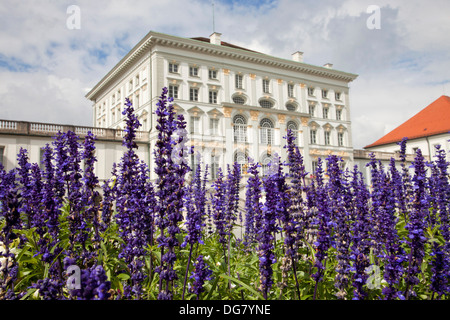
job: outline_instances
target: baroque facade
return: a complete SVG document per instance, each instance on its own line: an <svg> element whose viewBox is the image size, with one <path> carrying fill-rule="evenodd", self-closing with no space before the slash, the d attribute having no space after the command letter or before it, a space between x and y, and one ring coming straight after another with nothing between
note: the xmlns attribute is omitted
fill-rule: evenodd
<svg viewBox="0 0 450 320"><path fill-rule="evenodd" d="M303 53L298 51L293 54L291 60L274 57L221 41L221 33L214 33L208 38L182 38L151 31L88 92L86 97L92 101L93 125L98 128L123 129L125 125L122 113L126 96L131 100L142 125L141 130L149 133L149 150L153 150L157 136L154 111L163 87L167 87L177 113L183 114L187 122L189 143L201 154L203 163L209 166L212 179L219 168L237 161L245 172L249 157L260 163L264 169L276 153L285 159L285 137L288 128L294 131L308 172L313 172L318 158L333 153L342 157L346 166L352 166L353 154L349 96L349 85L358 75L333 69L332 65L314 66L303 62ZM153 175L153 161L149 161L150 171ZM197 158L193 155L190 160L193 166Z"/></svg>

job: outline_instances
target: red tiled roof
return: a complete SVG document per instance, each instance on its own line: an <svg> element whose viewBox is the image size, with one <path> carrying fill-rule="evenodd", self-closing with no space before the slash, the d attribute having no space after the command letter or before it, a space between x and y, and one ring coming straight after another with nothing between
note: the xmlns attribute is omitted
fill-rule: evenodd
<svg viewBox="0 0 450 320"><path fill-rule="evenodd" d="M378 140L363 148L367 148L398 142L402 140L406 136L409 140L419 138L450 132L450 97L443 95L405 122Z"/></svg>

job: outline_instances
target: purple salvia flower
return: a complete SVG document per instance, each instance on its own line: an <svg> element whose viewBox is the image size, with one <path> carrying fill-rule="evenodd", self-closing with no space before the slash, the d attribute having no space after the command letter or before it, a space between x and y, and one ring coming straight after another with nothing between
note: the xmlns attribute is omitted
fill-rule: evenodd
<svg viewBox="0 0 450 320"><path fill-rule="evenodd" d="M450 255L450 237L449 220L450 208L449 204L448 199L450 199L450 186L448 178L448 168L449 164L446 160L446 155L445 150L441 149L441 145L436 145L436 156L435 167L437 168L436 173L432 178L435 180L435 201L437 205L437 209L439 212L440 230L442 235L445 240L445 251Z"/></svg>
<svg viewBox="0 0 450 320"><path fill-rule="evenodd" d="M425 254L424 250L425 244L427 240L424 233L427 213L429 209L427 201L426 187L426 171L424 161L421 150L418 149L412 166L414 167L414 177L412 177L414 193L414 200L407 225L404 228L409 231L407 242L410 249L410 251L408 258L408 269L406 275L406 287L404 295L407 300L411 295L415 296L414 286L419 283L418 275L421 271L421 265Z"/></svg>
<svg viewBox="0 0 450 320"><path fill-rule="evenodd" d="M41 299L44 300L59 300L61 297L62 286L62 282L57 280L58 279L50 278L43 278L45 279L40 279L36 282L31 285L30 288L33 288L38 290L38 294Z"/></svg>
<svg viewBox="0 0 450 320"><path fill-rule="evenodd" d="M276 189L272 191L276 193L277 201L276 214L281 224L284 237L285 254L292 262L293 271L298 297L300 297L300 292L297 274L297 262L298 258L297 254L298 248L297 248L299 233L301 232L300 228L300 224L291 210L293 201L289 186L286 181L286 175L282 172L282 168L278 154L276 152L270 167L274 166L272 176L275 181L276 185L275 184Z"/></svg>
<svg viewBox="0 0 450 320"><path fill-rule="evenodd" d="M333 245L332 236L332 231L334 223L331 219L331 206L330 208L327 192L323 180L322 160L319 157L317 166L315 179L308 189L307 193L308 195L308 204L311 210L315 211L313 223L317 227L316 235L316 239L313 244L316 249L314 267L318 270L311 276L315 281L315 286L313 299L316 299L317 293L317 288L318 284L322 279L324 275L326 260L328 256L328 249Z"/></svg>
<svg viewBox="0 0 450 320"><path fill-rule="evenodd" d="M44 147L43 162L44 169L43 178L42 201L44 213L42 218L45 222L48 232L44 241L41 237L40 248L43 261L48 263L52 262L54 256L60 252L59 248L52 254L51 250L59 241L59 220L61 203L60 193L62 189L59 189L61 180L57 180L57 173L55 170L53 163L54 158L52 149L48 144Z"/></svg>
<svg viewBox="0 0 450 320"><path fill-rule="evenodd" d="M113 212L114 202L117 196L117 166L114 162L111 174L112 175L110 179L104 181L102 188L103 196L101 204L101 218L102 222L101 223L100 229L103 233L109 226Z"/></svg>
<svg viewBox="0 0 450 320"><path fill-rule="evenodd" d="M406 164L406 146L408 138L404 137L398 144L400 146L400 150L399 155L400 159L402 184L400 186L402 190L398 193L402 195L397 199L402 213L406 222L407 218L407 214L411 211L411 205L413 201L413 194L411 178L408 168Z"/></svg>
<svg viewBox="0 0 450 320"><path fill-rule="evenodd" d="M39 164L34 163L31 165L31 169L30 196L31 201L30 202L32 213L33 220L30 222L31 227L36 227L36 231L40 238L41 239L46 231L45 220L45 208L43 204L43 197L44 183L42 177L42 171L38 165Z"/></svg>
<svg viewBox="0 0 450 320"><path fill-rule="evenodd" d="M139 299L142 293L142 282L145 276L143 273L145 249L149 240L146 236L146 231L150 226L152 218L147 216L151 214L145 207L145 193L147 185L147 169L145 165L139 163L139 159L135 151L138 147L134 140L136 136L136 131L140 125L130 101L127 97L125 104L125 108L122 114L126 115L126 122L125 135L122 144L126 147L126 151L123 156L119 165L119 173L117 179L117 188L116 192L117 196L116 204L117 212L115 218L118 224L120 235L123 241L122 248L118 258L123 258L129 269L131 284L124 287L124 296L129 299L132 294Z"/></svg>
<svg viewBox="0 0 450 320"><path fill-rule="evenodd" d="M84 160L84 172L83 179L84 189L82 197L83 205L85 206L84 213L84 220L93 224L94 232L94 239L98 246L100 239L99 230L100 226L99 207L98 200L100 196L99 192L95 189L99 186L99 181L94 170L94 165L97 160L95 156L95 146L94 142L95 138L90 130L88 131L83 144L82 160Z"/></svg>
<svg viewBox="0 0 450 320"><path fill-rule="evenodd" d="M357 171L359 167L355 166L352 175L351 185L352 191L352 199L355 221L351 227L352 235L351 239L352 241L350 258L353 262L353 265L350 270L354 272L353 277L353 287L355 288L353 292L353 300L364 300L367 296L364 286L368 277L366 270L370 264L369 257L371 244L369 236L371 227L369 215L369 192L364 182L361 172Z"/></svg>
<svg viewBox="0 0 450 320"><path fill-rule="evenodd" d="M157 176L156 184L157 188L156 195L157 201L157 224L160 230L160 235L157 240L161 250L161 265L154 270L160 275L158 299L173 299L173 294L171 288L171 284L178 278L176 272L173 267L176 260L175 247L179 246L179 242L176 236L181 232L179 225L183 219L182 211L185 175L189 170L186 159L187 154L185 146L187 134L186 133L186 123L182 115L178 115L177 119L175 119L175 112L172 103L173 99L167 96L167 88L164 87L161 95L158 100L156 109L158 137L154 151L155 157L155 172ZM173 136L177 134L177 139Z"/></svg>
<svg viewBox="0 0 450 320"><path fill-rule="evenodd" d="M22 199L20 209L19 207L19 212L23 214L26 218L27 222L27 228L31 228L31 224L34 219L34 212L32 203L31 192L31 182L30 171L31 165L28 160L27 150L21 147L17 159L19 168L17 168L18 180L20 187L20 195Z"/></svg>
<svg viewBox="0 0 450 320"><path fill-rule="evenodd" d="M347 204L345 200L347 191L346 184L343 173L340 167L341 159L335 155L330 155L327 159L327 171L329 178L327 186L329 197L329 205L332 209L332 218L336 224L334 229L335 233L334 237L335 241L337 264L335 282L335 286L338 290L337 295L338 299L345 299L346 295L346 291L345 290L349 281L349 273L350 269L349 260L350 230L350 219L351 217L348 211Z"/></svg>
<svg viewBox="0 0 450 320"><path fill-rule="evenodd" d="M217 172L217 176L216 180L212 185L214 192L211 196L211 201L213 209L213 219L215 226L216 233L219 237L218 241L222 244L225 252L225 247L227 242L226 235L227 237L226 220L226 206L227 190L223 175L221 168L219 168Z"/></svg>
<svg viewBox="0 0 450 320"><path fill-rule="evenodd" d="M193 273L190 278L194 279L193 285L190 289L191 292L197 295L197 299L199 299L201 294L201 293L205 291L204 286L205 281L208 281L212 279L212 275L213 273L205 262L202 255L200 255L197 259L196 263L194 263L194 269Z"/></svg>
<svg viewBox="0 0 450 320"><path fill-rule="evenodd" d="M433 250L431 256L433 257L431 265L432 265L431 272L432 272L430 288L433 292L431 300L434 300L435 293L437 295L436 299L440 299L444 295L448 295L448 256L444 250L444 246L434 242L433 245Z"/></svg>
<svg viewBox="0 0 450 320"><path fill-rule="evenodd" d="M272 264L276 263L277 260L274 251L275 234L280 230L277 224L277 212L279 199L278 199L276 171L269 168L268 173L263 179L263 185L265 193L266 193L264 206L263 206L260 220L261 228L257 230L258 249L257 247L259 259L260 283L259 289L263 293L264 299L268 299L268 294L273 284L273 273Z"/></svg>
<svg viewBox="0 0 450 320"><path fill-rule="evenodd" d="M3 263L6 265L1 265L0 288L0 299L14 299L18 298L14 291L14 286L17 279L18 271L18 265L15 258L15 254L11 250L11 246L14 240L18 238L17 234L14 233L14 229L22 229L22 222L20 218L20 211L21 201L19 191L19 187L16 182L16 169L13 169L7 172L0 166L0 201L1 205L0 216L3 221L3 227L0 233L0 242L4 248L0 252L0 257L6 258Z"/></svg>
<svg viewBox="0 0 450 320"><path fill-rule="evenodd" d="M180 246L184 247L188 244L193 245L197 243L203 244L202 237L202 230L205 225L204 220L205 215L206 193L204 184L206 180L202 181L201 172L201 164L199 160L197 165L197 169L195 170L193 180L186 186L186 190L184 198L186 203L185 207L187 208L185 224L187 231L184 241ZM205 170L205 177L207 174L207 170Z"/></svg>
<svg viewBox="0 0 450 320"><path fill-rule="evenodd" d="M108 280L104 268L100 265L94 265L87 269L81 270L80 279L80 289L72 289L68 292L72 298L76 300L108 300L112 294L110 294L111 284ZM69 258L66 258L65 263L66 269L75 262Z"/></svg>
<svg viewBox="0 0 450 320"><path fill-rule="evenodd" d="M262 184L261 180L259 176L259 170L260 164L253 161L253 159L249 159L249 168L246 172L251 175L248 179L246 189L245 216L244 227L245 225L244 234L244 245L246 250L250 251L253 243L256 241L256 231L257 233L256 223L260 218L262 210L262 204L260 201L261 198Z"/></svg>
<svg viewBox="0 0 450 320"><path fill-rule="evenodd" d="M74 132L69 130L65 135L69 165L69 170L66 176L67 199L69 206L69 214L67 218L69 222L69 230L71 231L69 235L70 244L68 254L71 254L75 257L85 256L86 252L85 245L87 238L86 223L83 216L83 194L82 171L80 167L81 158L79 138ZM81 244L81 248L78 248L77 244Z"/></svg>
<svg viewBox="0 0 450 320"><path fill-rule="evenodd" d="M227 208L225 217L226 221L226 228L230 241L230 237L235 221L237 220L239 204L239 187L241 176L240 165L236 162L234 162L232 168L228 167L227 169L228 173L226 181L227 195Z"/></svg>
<svg viewBox="0 0 450 320"><path fill-rule="evenodd" d="M304 244L303 240L308 241L306 237L306 231L309 227L310 219L309 211L305 209L304 197L303 195L306 190L305 178L307 174L304 167L303 158L298 147L294 142L295 138L293 131L289 129L286 138L287 144L285 147L287 150L287 165L289 169L288 177L290 178L289 185L290 183L290 192L291 202L289 210L291 214L297 223L296 230L297 228L296 237L296 246L300 248Z"/></svg>
<svg viewBox="0 0 450 320"><path fill-rule="evenodd" d="M381 256L385 239L385 235L383 234L384 210L384 206L386 199L384 199L385 193L384 194L385 184L385 177L381 163L375 159L375 155L371 152L371 161L365 166L371 167L371 179L372 187L371 198L372 204L370 212L370 221L373 229L371 233L372 246L374 249L374 256Z"/></svg>

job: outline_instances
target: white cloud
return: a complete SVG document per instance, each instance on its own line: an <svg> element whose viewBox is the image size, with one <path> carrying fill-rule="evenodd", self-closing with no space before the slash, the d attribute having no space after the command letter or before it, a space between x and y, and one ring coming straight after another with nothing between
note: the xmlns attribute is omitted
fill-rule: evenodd
<svg viewBox="0 0 450 320"><path fill-rule="evenodd" d="M447 40L450 29L448 18L450 3L445 0L422 1L346 0L338 2L329 0L234 1L215 0L215 19L216 31L221 32L223 40L261 52L289 59L291 54L298 50L303 51L305 62L318 65L331 62L336 69L356 73L360 76L351 84L351 108L354 147L360 148L373 142L420 110L443 94L449 94L450 44ZM184 37L207 36L212 32L212 9L210 0L183 1L179 0L141 1L93 1L81 0L76 2L81 10L81 30L70 30L66 28L67 8L73 1L10 1L2 1L0 27L0 118L91 125L91 104L84 96L89 88L93 86L140 40L151 30ZM367 6L377 4L381 9L381 30L370 30L366 28Z"/></svg>

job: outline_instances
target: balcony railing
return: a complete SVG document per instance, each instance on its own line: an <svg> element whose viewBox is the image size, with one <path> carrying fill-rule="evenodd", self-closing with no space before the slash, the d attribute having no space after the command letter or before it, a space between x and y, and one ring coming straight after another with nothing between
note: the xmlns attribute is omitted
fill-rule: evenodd
<svg viewBox="0 0 450 320"><path fill-rule="evenodd" d="M64 125L47 123L39 123L22 121L0 120L0 134L34 135L37 136L55 136L59 131L63 132L72 131L76 133L81 138L87 135L90 130L97 139L108 140L122 140L125 134L125 130L117 129L101 128L81 126ZM136 134L136 141L149 142L149 132L139 131Z"/></svg>

